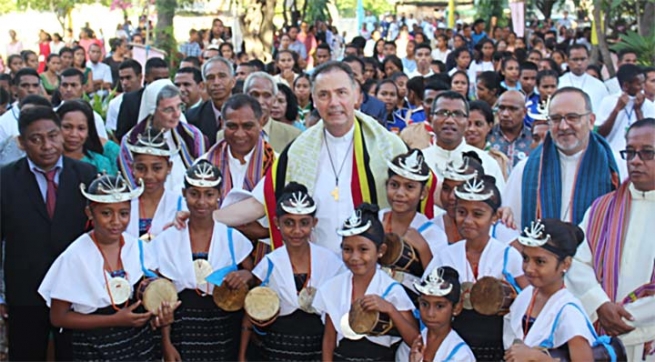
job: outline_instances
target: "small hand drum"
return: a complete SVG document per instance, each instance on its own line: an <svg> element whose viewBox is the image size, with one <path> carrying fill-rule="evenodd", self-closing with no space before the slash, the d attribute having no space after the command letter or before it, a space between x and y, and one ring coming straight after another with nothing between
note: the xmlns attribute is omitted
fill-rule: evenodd
<svg viewBox="0 0 655 362"><path fill-rule="evenodd" d="M379 260L381 265L391 267L395 269L408 272L411 274L421 276L424 271L417 252L412 246L395 233L385 233L384 243L387 245L387 249L383 256Z"/></svg>
<svg viewBox="0 0 655 362"><path fill-rule="evenodd" d="M609 345L614 351L616 355L616 362L624 362L628 360L626 351L624 346L620 339L616 337L611 337ZM598 362L610 362L611 358L606 348L602 345L599 345L592 347L593 361ZM554 359L559 359L560 362L567 362L571 361L570 354L568 348L560 348L554 349L548 349L548 354Z"/></svg>
<svg viewBox="0 0 655 362"><path fill-rule="evenodd" d="M273 323L279 314L280 310L280 300L278 294L271 288L259 286L249 291L246 296L244 302L244 309L252 324L259 327L265 327Z"/></svg>
<svg viewBox="0 0 655 362"><path fill-rule="evenodd" d="M388 314L377 312L379 311L365 311L359 302L355 302L351 306L349 314L349 324L351 328L355 333L375 336L384 335L390 332L393 328L393 324Z"/></svg>
<svg viewBox="0 0 655 362"><path fill-rule="evenodd" d="M473 309L479 313L485 315L504 315L508 313L511 305L516 298L517 294L513 287L505 281L486 276L478 280L472 287L470 295L470 299Z"/></svg>
<svg viewBox="0 0 655 362"><path fill-rule="evenodd" d="M142 301L144 308L148 311L154 313L158 310L163 302L168 302L172 305L178 301L178 295L174 284L170 281L164 278L148 278L143 280L139 285L137 291L137 298Z"/></svg>
<svg viewBox="0 0 655 362"><path fill-rule="evenodd" d="M222 310L228 312L234 312L240 310L244 307L245 298L249 290L247 286L243 285L235 289L229 288L224 282L219 286L214 286L213 293L213 302Z"/></svg>

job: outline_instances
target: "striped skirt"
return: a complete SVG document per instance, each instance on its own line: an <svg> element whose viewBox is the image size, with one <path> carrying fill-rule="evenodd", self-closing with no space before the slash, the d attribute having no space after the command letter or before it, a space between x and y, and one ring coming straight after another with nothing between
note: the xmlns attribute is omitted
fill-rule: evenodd
<svg viewBox="0 0 655 362"><path fill-rule="evenodd" d="M143 326L138 328L128 327L119 327L101 328L90 330L74 330L72 335L73 343L73 359L79 361L156 361L160 355L160 333L152 331L149 322ZM92 314L107 315L116 313L112 306L97 310ZM135 312L140 313L146 312L140 306Z"/></svg>
<svg viewBox="0 0 655 362"><path fill-rule="evenodd" d="M357 340L351 340L344 338L339 341L338 347L334 350L333 357L333 361L355 361L359 362L368 361L394 361L397 348L400 344L398 343L388 347L377 344L365 338Z"/></svg>
<svg viewBox="0 0 655 362"><path fill-rule="evenodd" d="M215 305L211 296L202 297L193 290L187 289L179 293L179 299L183 302L175 312L175 320L171 329L171 341L184 361L237 361L240 339L241 327L243 312L224 312Z"/></svg>
<svg viewBox="0 0 655 362"><path fill-rule="evenodd" d="M270 326L263 331L265 335L261 336L263 359L270 361L321 361L322 342L324 327L319 315L314 314L310 314L297 309L294 313L286 316L280 317Z"/></svg>

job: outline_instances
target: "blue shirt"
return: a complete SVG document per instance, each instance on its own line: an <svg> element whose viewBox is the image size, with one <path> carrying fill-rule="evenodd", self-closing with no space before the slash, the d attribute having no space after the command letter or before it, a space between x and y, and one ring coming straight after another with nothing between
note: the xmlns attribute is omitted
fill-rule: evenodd
<svg viewBox="0 0 655 362"><path fill-rule="evenodd" d="M45 203L46 200L47 192L47 180L44 174L48 171L42 169L36 165L28 158L27 159L28 165L30 170L34 175ZM59 177L63 168L63 156L60 157L54 167L57 169L54 179L55 184L58 185L59 183Z"/></svg>

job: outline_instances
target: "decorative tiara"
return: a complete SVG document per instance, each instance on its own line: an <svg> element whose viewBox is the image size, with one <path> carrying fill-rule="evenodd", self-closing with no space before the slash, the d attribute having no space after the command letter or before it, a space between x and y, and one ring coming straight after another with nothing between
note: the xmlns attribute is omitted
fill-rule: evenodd
<svg viewBox="0 0 655 362"><path fill-rule="evenodd" d="M449 161L446 166L443 172L443 177L450 180L457 181L467 181L473 179L477 177L477 171L470 174L465 174L469 166L469 157L464 156L462 162L459 167L455 167L454 161Z"/></svg>
<svg viewBox="0 0 655 362"><path fill-rule="evenodd" d="M193 168L192 172L193 172L192 178L189 173L185 174L185 180L192 186L204 188L212 188L217 186L221 183L222 179L220 175L214 172L215 168L212 164L207 161L205 162L200 162L191 167Z"/></svg>
<svg viewBox="0 0 655 362"><path fill-rule="evenodd" d="M455 192L456 196L461 199L471 201L485 201L490 199L493 195L493 191L483 192L485 188L485 184L483 179L474 178L476 179L469 179L462 185L463 191L460 191L460 187L455 188Z"/></svg>
<svg viewBox="0 0 655 362"><path fill-rule="evenodd" d="M164 130L159 131L155 136L151 131L150 133L151 128L149 128L142 134L137 134L137 141L134 145L127 141L127 148L133 153L166 157L170 157L175 154L180 150L169 150L162 148L166 145L166 141L163 136ZM161 142L156 140L161 139Z"/></svg>
<svg viewBox="0 0 655 362"><path fill-rule="evenodd" d="M409 156L403 157L402 156L398 158L398 166L391 161L387 161L388 166L392 171L398 175L411 180L420 182L428 180L430 175L429 172L426 174L422 174L421 170L424 160L423 156L419 150L413 150Z"/></svg>
<svg viewBox="0 0 655 362"><path fill-rule="evenodd" d="M127 182L123 179L121 175L114 177L112 176L102 175L95 181L99 182L96 190L97 194L93 194L86 191L86 185L83 183L80 184L80 189L84 197L91 201L99 203L118 203L132 200L139 197L144 190L143 184L143 180L139 178L139 186L135 189L131 189Z"/></svg>
<svg viewBox="0 0 655 362"><path fill-rule="evenodd" d="M439 268L435 268L428 276L426 280L419 283L414 283L415 289L420 293L424 295L442 297L447 295L451 292L453 287L450 283L446 282L443 278L443 269Z"/></svg>
<svg viewBox="0 0 655 362"><path fill-rule="evenodd" d="M281 208L286 212L290 214L299 215L307 215L313 213L316 209L316 204L311 205L308 195L299 191L292 194L290 199L284 200L281 204Z"/></svg>
<svg viewBox="0 0 655 362"><path fill-rule="evenodd" d="M540 247L548 243L551 238L550 234L544 234L545 227L540 220L530 222L530 227L525 227L523 232L518 238L519 242L523 245L533 247Z"/></svg>
<svg viewBox="0 0 655 362"><path fill-rule="evenodd" d="M361 214L361 210L354 210L353 214L346 220L341 228L337 230L337 234L344 237L358 235L363 233L370 228L372 224L369 219L365 224L363 222Z"/></svg>
<svg viewBox="0 0 655 362"><path fill-rule="evenodd" d="M547 121L548 117L548 112L550 101L550 96L545 100L537 103L536 108L536 113L530 112L528 112L528 116L534 120ZM531 100L527 105L528 109L534 104Z"/></svg>

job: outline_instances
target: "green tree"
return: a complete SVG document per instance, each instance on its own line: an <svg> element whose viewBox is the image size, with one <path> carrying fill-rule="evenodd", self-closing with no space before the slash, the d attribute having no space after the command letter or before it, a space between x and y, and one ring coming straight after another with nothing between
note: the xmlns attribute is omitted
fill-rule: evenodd
<svg viewBox="0 0 655 362"><path fill-rule="evenodd" d="M0 0L0 14L5 14L16 10L16 1L12 0Z"/></svg>
<svg viewBox="0 0 655 362"><path fill-rule="evenodd" d="M109 6L111 2L110 0L102 0L98 1L94 0L17 0L16 5L19 10L30 9L41 11L47 11L52 12L55 14L60 25L63 33L65 33L66 27L66 21L75 6L79 4L101 4L105 6Z"/></svg>

